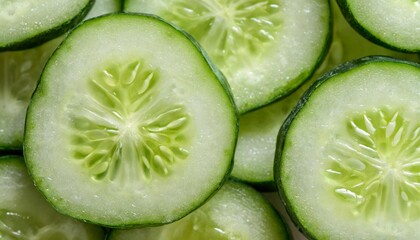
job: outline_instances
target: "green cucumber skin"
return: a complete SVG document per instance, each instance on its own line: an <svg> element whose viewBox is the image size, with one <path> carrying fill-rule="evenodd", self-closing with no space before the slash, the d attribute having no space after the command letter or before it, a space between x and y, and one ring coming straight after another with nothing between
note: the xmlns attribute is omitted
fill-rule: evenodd
<svg viewBox="0 0 420 240"><path fill-rule="evenodd" d="M4 45L0 45L0 51L13 51L26 49L38 46L48 41L60 36L70 30L83 20L93 6L96 0L89 0L89 3L81 11L78 15L71 19L66 21L55 27L42 32L40 32L30 38Z"/></svg>
<svg viewBox="0 0 420 240"><path fill-rule="evenodd" d="M235 133L234 135L235 143L234 147L236 147L236 140L238 136L239 126L239 114L234 102L233 96L231 92L230 87L222 72L218 69L207 54L200 45L189 33L156 15L143 13L130 13L115 12L99 16L83 21L73 29L69 31L69 35L72 31L76 31L85 24L88 24L96 19L105 16L117 15L128 16L141 16L153 19L156 19L168 25L173 28L190 41L203 58L217 78L218 82L224 90L232 106L232 113L235 118ZM189 211L180 217L171 219L161 223L158 223L145 221L141 223L134 221L130 223L117 224L109 223L111 224L101 223L99 225L106 229L117 228L146 227L161 226L159 225L175 222L201 206L214 196L223 185L229 180L230 174L233 168L233 150L230 159L231 159L227 171L219 183L212 188L212 192L204 201L196 203ZM27 153L32 151L26 139L31 138L27 133L32 128L30 124L27 124L27 119L26 121L24 135L23 150L23 154L29 174L34 180L35 185L49 202L50 200L41 189L45 189L42 186L42 181L36 177L32 170L34 167L31 161L27 161L27 155L33 153ZM42 85L43 73L31 99L42 98L44 97L46 88ZM69 216L69 214L64 207L62 210L60 206L51 205L55 210L61 214ZM98 223L83 217L71 216L76 219L91 224L98 225ZM30 104L27 111L26 120L35 110L32 109ZM44 68L48 68L48 62L52 61L57 56L53 53ZM57 48L58 49L65 44L67 39L64 39Z"/></svg>
<svg viewBox="0 0 420 240"><path fill-rule="evenodd" d="M293 123L293 119L296 118L300 110L304 108L311 94L327 80L337 75L350 70L356 67L375 62L389 62L402 63L416 67L420 69L420 64L413 62L394 58L386 56L367 56L344 63L326 73L316 80L303 95L295 107L285 120L278 133L274 165L274 177L276 184L278 193L282 202L284 205L288 215L297 229L309 239L317 239L313 232L309 229L305 228L296 215L293 206L287 197L281 178L280 174L282 167L282 154L286 137L289 129Z"/></svg>
<svg viewBox="0 0 420 240"><path fill-rule="evenodd" d="M347 21L352 27L355 30L361 35L371 42L389 49L401 52L408 53L413 53L420 52L420 49L406 49L399 47L391 45L383 41L379 38L373 35L367 30L363 26L354 16L351 12L349 5L348 0L336 0L341 12Z"/></svg>

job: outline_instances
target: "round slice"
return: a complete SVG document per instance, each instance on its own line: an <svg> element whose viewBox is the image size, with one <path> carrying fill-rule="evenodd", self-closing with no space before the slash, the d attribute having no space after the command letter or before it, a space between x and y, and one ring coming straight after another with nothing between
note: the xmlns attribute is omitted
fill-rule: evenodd
<svg viewBox="0 0 420 240"><path fill-rule="evenodd" d="M350 24L362 35L372 41L385 47L401 51L412 52L420 52L420 1L416 0L395 1L383 0L337 0L342 12Z"/></svg>
<svg viewBox="0 0 420 240"><path fill-rule="evenodd" d="M236 110L226 82L197 44L182 31L152 15L114 14L88 20L72 31L48 61L28 110L24 146L24 152L28 167L37 185L51 203L61 212L77 218L107 226L151 225L171 222L184 216L199 206L219 188L231 168L238 128Z"/></svg>
<svg viewBox="0 0 420 240"><path fill-rule="evenodd" d="M94 0L74 0L70 1L64 0L43 0L42 2L35 0L22 0L18 1L2 0L0 3L0 33L0 51L5 50L15 50L29 48L36 46L61 35L72 28L84 18L94 3Z"/></svg>
<svg viewBox="0 0 420 240"><path fill-rule="evenodd" d="M108 240L157 240L161 239L170 240L196 240L200 239L223 240L235 239L246 240L258 239L259 240L284 240L289 239L288 230L278 213L262 195L252 188L242 183L229 181L205 204L179 221L159 227L154 227L124 230L115 230L111 231Z"/></svg>
<svg viewBox="0 0 420 240"><path fill-rule="evenodd" d="M308 90L282 126L279 135L274 172L277 184L287 209L298 226L312 239L414 239L419 238L418 227L420 220L420 178L419 162L420 156L420 64L383 57L367 57L347 63L326 74Z"/></svg>
<svg viewBox="0 0 420 240"><path fill-rule="evenodd" d="M59 214L53 209L34 186L32 180L28 174L22 157L18 156L4 156L0 158L0 238L7 240L30 239L39 240L50 239L73 240L95 240L104 239L104 233L101 227L81 222L69 217Z"/></svg>
<svg viewBox="0 0 420 240"><path fill-rule="evenodd" d="M327 0L295 0L291 1L271 0L266 1L250 0L230 0L226 1L214 0L197 1L183 0L157 0L153 1L135 0L126 0L124 6L124 11L133 12L144 12L156 14L170 21L183 28L196 38L225 75L232 89L235 101L241 114L265 105L289 94L305 81L317 67L327 49L330 30L330 8Z"/></svg>
<svg viewBox="0 0 420 240"><path fill-rule="evenodd" d="M63 38L57 38L40 46L26 50L5 52L0 52L0 142L0 150L22 150L24 125L27 108L31 97L35 89L44 66L50 56Z"/></svg>

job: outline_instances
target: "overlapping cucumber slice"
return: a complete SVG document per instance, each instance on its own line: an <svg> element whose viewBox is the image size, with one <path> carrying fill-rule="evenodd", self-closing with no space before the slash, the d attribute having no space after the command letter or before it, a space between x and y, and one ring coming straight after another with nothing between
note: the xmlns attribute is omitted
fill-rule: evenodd
<svg viewBox="0 0 420 240"><path fill-rule="evenodd" d="M420 2L416 0L406 1L368 0L336 0L340 6L341 10L348 21L360 34L373 42L385 47L399 51L420 53Z"/></svg>
<svg viewBox="0 0 420 240"><path fill-rule="evenodd" d="M318 239L330 238L335 239L413 239L418 237L417 227L419 223L419 184L420 114L419 102L420 76L420 64L384 57L368 57L344 64L326 74L309 89L286 120L280 131L276 155L275 176L281 194L292 217L296 223L308 236Z"/></svg>
<svg viewBox="0 0 420 240"><path fill-rule="evenodd" d="M229 181L205 204L179 221L162 226L145 228L116 230L110 231L109 240L135 240L139 239L148 240L156 240L160 239L171 240L176 240L181 239L185 240L208 239L217 240L240 239L281 240L289 239L288 229L278 214L261 194L252 188L242 183Z"/></svg>
<svg viewBox="0 0 420 240"><path fill-rule="evenodd" d="M201 44L225 75L231 86L238 109L242 113L258 108L289 94L304 82L312 73L318 65L327 49L330 30L330 10L328 1L320 0L314 0L280 1L276 0L262 1L248 0L232 1L206 0L208 1L164 0L154 1L126 0L124 4L124 11L131 12L144 12L156 14L173 23L183 28L195 38Z"/></svg>
<svg viewBox="0 0 420 240"><path fill-rule="evenodd" d="M31 239L38 240L58 239L67 240L97 240L104 239L104 232L100 227L78 221L74 219L60 214L55 211L43 197L34 186L31 178L28 174L22 157L18 156L2 156L0 159L0 238L7 240Z"/></svg>
<svg viewBox="0 0 420 240"><path fill-rule="evenodd" d="M107 226L153 225L171 222L184 216L198 207L218 189L224 181L231 168L238 127L236 111L229 89L222 75L205 55L199 45L181 30L154 16L149 15L113 14L86 21L69 34L47 63L28 110L25 133L24 152L29 169L37 185L51 203L61 212L77 218Z"/></svg>
<svg viewBox="0 0 420 240"><path fill-rule="evenodd" d="M37 47L27 50L17 51L1 52L0 55L0 140L0 150L22 150L24 125L27 108L31 97L35 89L45 63L56 47L60 43L61 39L56 39Z"/></svg>
<svg viewBox="0 0 420 240"><path fill-rule="evenodd" d="M9 50L15 50L31 48L58 37L72 28L84 18L94 3L94 0L77 0L69 1L47 0L43 1L29 0L17 1L5 0L0 2L0 51Z"/></svg>
<svg viewBox="0 0 420 240"><path fill-rule="evenodd" d="M279 130L283 122L296 104L303 93L317 78L341 63L351 60L370 55L384 55L417 62L420 60L418 56L414 54L403 53L385 48L372 43L361 36L348 24L342 15L336 2L332 0L331 4L334 21L333 32L333 37L330 49L323 62L308 82L307 82L291 95L281 100L264 107L243 115L240 118L240 127L235 155L234 167L232 171L232 176L243 181L245 181L264 190L273 189L274 182L273 171L274 154L277 136Z"/></svg>

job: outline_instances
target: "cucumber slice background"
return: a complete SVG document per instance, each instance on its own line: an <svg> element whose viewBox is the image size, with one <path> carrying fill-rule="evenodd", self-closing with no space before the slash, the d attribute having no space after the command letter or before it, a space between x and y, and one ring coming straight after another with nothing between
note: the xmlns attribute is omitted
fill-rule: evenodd
<svg viewBox="0 0 420 240"><path fill-rule="evenodd" d="M0 52L0 147L0 151L13 150L22 150L23 135L26 112L30 99L35 89L45 64L52 53L62 41L65 36L63 35L39 46L24 50ZM121 2L116 0L104 0L100 1L96 1L89 13L84 20L105 14L112 13L121 11Z"/></svg>
<svg viewBox="0 0 420 240"><path fill-rule="evenodd" d="M124 230L113 230L109 235L108 240L156 240L160 239L171 240L185 240L208 239L216 240L221 239L239 239L243 240L247 239L274 240L289 239L288 229L277 212L261 194L252 188L242 183L230 181L228 181L223 186L208 202L188 215L184 218L176 222L164 226Z"/></svg>
<svg viewBox="0 0 420 240"><path fill-rule="evenodd" d="M15 1L6 0L0 2L0 33L0 51L9 50L17 50L31 48L58 37L82 21L94 3L94 0L75 0L71 1L63 0L45 0L41 2L35 0Z"/></svg>
<svg viewBox="0 0 420 240"><path fill-rule="evenodd" d="M28 174L22 156L2 156L0 159L0 238L5 240L26 239L43 239L78 240L99 240L105 238L104 232L100 227L77 221L74 219L60 214L55 211L37 190L33 184L32 180Z"/></svg>
<svg viewBox="0 0 420 240"><path fill-rule="evenodd" d="M413 1L398 1L376 0L336 0L340 7L342 12L348 21L361 35L374 42L388 48L400 51L409 52L420 52L420 2L415 0Z"/></svg>
<svg viewBox="0 0 420 240"><path fill-rule="evenodd" d="M419 58L417 55L398 52L377 45L367 40L361 36L353 29L350 26L344 18L336 2L332 1L331 7L334 21L333 32L333 40L326 58L309 81L288 97L260 109L241 115L240 120L240 127L232 174L233 177L251 184L257 187L261 190L268 191L272 190L274 185L273 166L275 152L275 148L278 132L284 120L296 104L301 96L317 78L341 63L370 55L384 55L411 61L419 62Z"/></svg>
<svg viewBox="0 0 420 240"><path fill-rule="evenodd" d="M236 104L240 114L261 107L289 94L309 78L322 59L327 50L329 40L331 24L329 2L325 0L305 0L283 1L276 0L262 1L251 0L227 1L210 0L206 1L171 0L150 1L138 0L125 0L124 5L124 12L143 12L156 14L171 22L183 28L198 40L227 78L232 89Z"/></svg>
<svg viewBox="0 0 420 240"><path fill-rule="evenodd" d="M417 181L415 176L416 170L415 159L418 159L420 119L419 99L420 79L420 64L382 57L370 57L342 65L326 75L309 90L286 121L279 134L278 150L276 154L275 177L283 198L292 218L310 238L352 239L414 239L418 237L417 228L419 221L415 214L419 208L416 201L418 197L409 185ZM412 172L413 176L405 175L405 171Z"/></svg>
<svg viewBox="0 0 420 240"><path fill-rule="evenodd" d="M36 184L54 206L61 212L77 218L107 226L149 225L170 222L180 218L199 206L220 187L231 167L237 134L238 123L233 101L223 77L203 53L198 45L183 32L156 17L147 15L115 14L86 21L69 34L47 63L28 110L25 133L24 150L26 162Z"/></svg>
<svg viewBox="0 0 420 240"><path fill-rule="evenodd" d="M1 52L0 55L0 140L0 150L21 150L22 148L24 125L27 108L32 94L36 87L43 68L49 57L63 38L58 38L32 49L17 51Z"/></svg>

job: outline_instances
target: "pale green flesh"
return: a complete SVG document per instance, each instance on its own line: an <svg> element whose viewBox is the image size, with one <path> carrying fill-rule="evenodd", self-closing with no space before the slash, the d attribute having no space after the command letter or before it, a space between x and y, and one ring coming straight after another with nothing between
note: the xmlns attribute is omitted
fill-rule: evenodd
<svg viewBox="0 0 420 240"><path fill-rule="evenodd" d="M286 98L260 109L245 114L240 117L240 125L237 145L235 151L234 166L231 174L233 177L252 184L267 183L274 183L273 170L274 155L277 136L279 130L284 120L296 104L303 93L307 86L305 86L295 92Z"/></svg>
<svg viewBox="0 0 420 240"><path fill-rule="evenodd" d="M301 1L289 2L282 2L277 0L261 1L250 0L232 1L221 1L217 0L201 1L174 0L170 1L154 1L130 0L125 3L124 10L131 12L144 12L156 14L183 28L195 38L196 38L226 76L231 86L236 103L240 112L244 113L267 104L280 97L285 95L298 86L309 76L311 71L322 51L328 31L328 3L322 1L312 2ZM299 47L302 51L298 54L290 52L293 47ZM314 39L309 48L310 39ZM305 5L303 11L301 5ZM295 31L300 28L299 32Z"/></svg>
<svg viewBox="0 0 420 240"><path fill-rule="evenodd" d="M82 12L83 9L89 4L89 0L67 1L48 0L44 1L32 0L18 1L4 0L0 2L0 23L1 21L0 30L3 34L0 35L0 46L6 46L17 42L21 42L34 37L41 33L46 32L69 21Z"/></svg>
<svg viewBox="0 0 420 240"><path fill-rule="evenodd" d="M159 88L157 82L162 81L156 69L151 69L145 61L136 61L128 64L114 64L97 73L89 81L88 86L89 98L82 107L78 105L70 105L69 119L71 127L70 132L74 133L71 137L73 155L76 161L81 161L95 180L149 181L155 173L162 176L170 174L171 165L183 160L189 155L188 148L193 138L190 118L183 105L177 98L172 98L170 102L159 97Z"/></svg>
<svg viewBox="0 0 420 240"><path fill-rule="evenodd" d="M0 138L0 148L13 148L22 149L24 122L26 113L26 109L29 103L30 98L36 86L42 70L46 61L60 41L60 38L49 42L41 46L27 50L11 52L4 52L0 53Z"/></svg>
<svg viewBox="0 0 420 240"><path fill-rule="evenodd" d="M251 240L255 239L266 240L277 240L288 239L288 235L286 227L275 210L271 206L261 195L261 194L243 183L239 183L228 181L208 202L182 219L173 223L157 227L153 227L124 230L113 230L110 235L109 240L132 240L136 239L151 240L176 240L180 239L187 240L207 239L222 240Z"/></svg>
<svg viewBox="0 0 420 240"><path fill-rule="evenodd" d="M351 28L342 15L337 5L336 1L331 1L331 4L334 18L333 41L330 49L324 61L309 81L292 95L275 103L249 113L242 115L240 121L240 128L235 155L235 162L232 175L237 178L249 182L255 183L273 181L272 163L274 159L275 143L279 129L284 120L289 113L291 109L296 103L299 96L320 76L332 68L346 61L369 55L386 55L402 59L414 61L419 61L419 57L414 54L407 54L390 50L374 44L360 36L355 30Z"/></svg>
<svg viewBox="0 0 420 240"><path fill-rule="evenodd" d="M313 92L290 126L284 146L282 156L280 177L287 200L299 222L312 237L320 239L333 238L382 239L386 238L409 239L415 238L417 225L420 221L419 190L420 109L418 108L420 83L420 72L418 67L396 63L376 62L335 76L325 82Z"/></svg>
<svg viewBox="0 0 420 240"><path fill-rule="evenodd" d="M100 227L91 225L77 221L71 218L61 215L54 211L41 195L34 187L31 179L27 174L22 157L0 157L0 190L0 238L7 240L52 240L61 239L65 240L102 239L104 236Z"/></svg>
<svg viewBox="0 0 420 240"><path fill-rule="evenodd" d="M397 48L412 52L420 52L420 1L414 0L395 1L379 0L347 0L348 8L346 11L350 11L357 22L372 35L379 40Z"/></svg>
<svg viewBox="0 0 420 240"><path fill-rule="evenodd" d="M406 119L396 110L384 107L376 110L355 114L342 130L348 134L330 143L324 152L327 164L325 171L326 178L330 179L337 197L347 201L354 206L353 214L365 217L369 220L393 221L400 220L408 221L420 218L420 207L418 203L420 199L420 177L419 173L420 167L420 154L418 150L420 146L420 122Z"/></svg>
<svg viewBox="0 0 420 240"><path fill-rule="evenodd" d="M193 42L172 26L152 16L127 14L113 14L87 21L71 32L47 63L40 82L29 107L25 135L24 149L29 168L40 189L59 211L77 218L108 226L150 225L171 222L182 217L203 203L224 180L231 166L237 128L237 118L230 94L223 84L224 79L215 71ZM97 49L93 56L88 49Z"/></svg>

